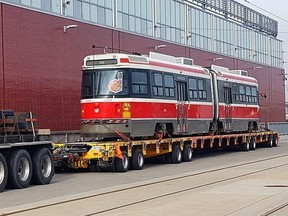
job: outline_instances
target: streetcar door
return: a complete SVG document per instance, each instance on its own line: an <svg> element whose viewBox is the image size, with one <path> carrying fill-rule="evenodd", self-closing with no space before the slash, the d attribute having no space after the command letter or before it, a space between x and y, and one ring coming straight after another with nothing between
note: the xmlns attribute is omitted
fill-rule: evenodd
<svg viewBox="0 0 288 216"><path fill-rule="evenodd" d="M232 101L232 91L230 87L224 87L224 104L225 102L224 112L225 118L224 125L225 123L224 128L225 131L230 130L232 130L232 105L231 107Z"/></svg>
<svg viewBox="0 0 288 216"><path fill-rule="evenodd" d="M187 83L185 82L176 82L176 86L177 96L176 94L177 100L176 108L177 112L177 129L178 133L186 133L188 132L187 121L187 108L186 104L187 98Z"/></svg>

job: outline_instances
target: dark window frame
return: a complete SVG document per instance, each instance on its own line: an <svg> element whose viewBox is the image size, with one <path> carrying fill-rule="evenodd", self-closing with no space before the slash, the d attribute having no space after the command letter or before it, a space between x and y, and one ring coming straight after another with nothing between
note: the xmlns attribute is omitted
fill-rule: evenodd
<svg viewBox="0 0 288 216"><path fill-rule="evenodd" d="M149 80L148 71L139 69L132 69L130 70L131 78L131 91L132 95L143 95L148 96L149 94ZM137 73L140 74L145 74L146 78L146 81L142 82L136 82L133 80L134 76L137 77ZM137 87L139 91L135 92L134 90L134 87ZM145 89L146 86L146 91L143 91L143 87Z"/></svg>
<svg viewBox="0 0 288 216"><path fill-rule="evenodd" d="M193 77L189 77L188 79L188 83L189 99L190 99L194 100L199 98L198 91L198 83L197 78ZM190 80L191 82L192 80L195 81L195 85L191 86Z"/></svg>
<svg viewBox="0 0 288 216"><path fill-rule="evenodd" d="M198 78L198 96L200 100L207 100L207 90L206 79L202 78ZM200 82L203 81L203 89L200 89Z"/></svg>
<svg viewBox="0 0 288 216"><path fill-rule="evenodd" d="M164 74L164 93L165 97L174 98L175 98L175 83L174 85L175 81L174 83L175 80L173 75L171 74ZM172 86L167 85L166 81L168 80L166 78L168 77L172 77Z"/></svg>
<svg viewBox="0 0 288 216"><path fill-rule="evenodd" d="M151 88L152 86L152 92L153 96L158 97L164 97L164 86L163 77L163 73L156 71L158 72L154 71L153 70L151 77L152 75L152 83ZM160 77L161 75L161 84L156 83L155 81L159 81L154 79L159 75Z"/></svg>

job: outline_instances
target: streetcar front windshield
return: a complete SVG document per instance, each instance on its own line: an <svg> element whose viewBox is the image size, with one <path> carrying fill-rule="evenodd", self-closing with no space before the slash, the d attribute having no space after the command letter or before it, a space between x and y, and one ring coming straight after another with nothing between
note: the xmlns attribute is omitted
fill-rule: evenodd
<svg viewBox="0 0 288 216"><path fill-rule="evenodd" d="M99 97L112 97L123 96L128 94L128 84L127 71L122 69L120 70L115 69L111 70L107 69L109 70L95 70L83 71L82 84L82 99L85 99Z"/></svg>

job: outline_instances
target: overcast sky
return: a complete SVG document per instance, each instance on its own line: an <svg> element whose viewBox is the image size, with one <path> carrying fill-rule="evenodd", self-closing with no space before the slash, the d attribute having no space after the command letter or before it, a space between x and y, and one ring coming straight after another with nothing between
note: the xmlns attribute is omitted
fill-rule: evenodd
<svg viewBox="0 0 288 216"><path fill-rule="evenodd" d="M283 41L284 61L284 62L288 62L288 15L287 4L287 0L235 0L242 4L246 5L253 9L257 10L259 12L264 14L277 21L278 21L278 31L279 33L277 38ZM288 73L288 63L284 63L285 72ZM265 10L270 12L271 13L267 13L264 11L258 10L261 8ZM254 8L253 5L255 5L260 8ZM247 2L247 1L251 3L247 3ZM275 15L277 16L273 16L273 14Z"/></svg>

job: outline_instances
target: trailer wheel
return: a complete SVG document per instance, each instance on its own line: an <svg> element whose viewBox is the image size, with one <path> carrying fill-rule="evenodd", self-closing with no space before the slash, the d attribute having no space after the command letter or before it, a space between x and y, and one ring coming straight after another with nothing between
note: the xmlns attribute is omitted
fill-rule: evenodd
<svg viewBox="0 0 288 216"><path fill-rule="evenodd" d="M32 169L33 167L32 182L35 184L41 185L48 184L50 183L53 177L55 172L54 165L53 157L51 151L47 148L39 148L34 151L32 155Z"/></svg>
<svg viewBox="0 0 288 216"><path fill-rule="evenodd" d="M98 165L98 162L95 160L90 160L89 163L89 170L92 172L96 172L100 171L100 169Z"/></svg>
<svg viewBox="0 0 288 216"><path fill-rule="evenodd" d="M193 151L190 145L184 145L184 147L182 153L182 157L184 162L190 162L192 160L193 152Z"/></svg>
<svg viewBox="0 0 288 216"><path fill-rule="evenodd" d="M4 189L7 183L8 176L8 172L7 163L5 158L0 152L0 191L1 193Z"/></svg>
<svg viewBox="0 0 288 216"><path fill-rule="evenodd" d="M181 163L182 157L182 155L181 150L179 146L174 146L171 153L171 162L175 164Z"/></svg>
<svg viewBox="0 0 288 216"><path fill-rule="evenodd" d="M277 147L278 145L278 140L276 135L273 136L273 142L272 140L273 146L273 147Z"/></svg>
<svg viewBox="0 0 288 216"><path fill-rule="evenodd" d="M247 138L245 142L241 144L243 146L241 146L243 151L249 151L250 147L250 143Z"/></svg>
<svg viewBox="0 0 288 216"><path fill-rule="evenodd" d="M273 139L271 135L269 135L268 140L266 143L266 147L270 148L273 147Z"/></svg>
<svg viewBox="0 0 288 216"><path fill-rule="evenodd" d="M251 150L256 150L256 142L255 137L251 137L250 139L249 148Z"/></svg>
<svg viewBox="0 0 288 216"><path fill-rule="evenodd" d="M172 162L171 157L171 152L164 154L164 162L168 164L170 164Z"/></svg>
<svg viewBox="0 0 288 216"><path fill-rule="evenodd" d="M9 156L9 159L7 160L8 170L8 176L9 186L11 186L11 188L17 188L19 189L28 187L31 181L32 175L32 163L31 158L29 154L26 150L22 149L21 149L13 151Z"/></svg>
<svg viewBox="0 0 288 216"><path fill-rule="evenodd" d="M132 169L136 170L140 170L143 169L144 163L144 156L142 150L139 149L135 149L132 154L131 163Z"/></svg>
<svg viewBox="0 0 288 216"><path fill-rule="evenodd" d="M116 171L121 172L127 172L127 171L129 168L129 159L128 154L124 151L122 151L122 153L123 159L119 158L115 158L115 162L114 160L115 163Z"/></svg>

